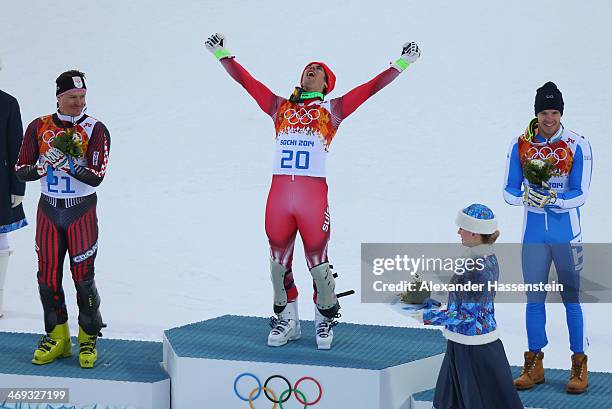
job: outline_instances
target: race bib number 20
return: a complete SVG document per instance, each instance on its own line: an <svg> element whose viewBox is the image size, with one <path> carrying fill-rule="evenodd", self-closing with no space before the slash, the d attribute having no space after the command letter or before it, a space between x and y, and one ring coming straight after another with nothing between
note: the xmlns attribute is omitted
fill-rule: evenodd
<svg viewBox="0 0 612 409"><path fill-rule="evenodd" d="M281 164L281 168L285 169L289 169L293 168L305 170L309 168L310 162L310 151L302 151L282 150Z"/></svg>
<svg viewBox="0 0 612 409"><path fill-rule="evenodd" d="M315 176L325 176L325 151L321 146L317 146L318 141L309 140L298 137L291 137L280 139L277 143L277 148L275 157L274 170L276 174L289 174Z"/></svg>

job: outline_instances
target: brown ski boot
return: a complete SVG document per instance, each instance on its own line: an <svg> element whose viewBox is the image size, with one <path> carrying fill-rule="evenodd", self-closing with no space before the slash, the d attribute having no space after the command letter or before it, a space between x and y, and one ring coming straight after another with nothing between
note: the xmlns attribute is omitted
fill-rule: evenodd
<svg viewBox="0 0 612 409"><path fill-rule="evenodd" d="M528 351L524 353L524 366L519 377L514 380L514 384L517 390L525 390L533 388L537 384L541 384L545 382L543 362L544 353L540 351L541 352L536 353Z"/></svg>
<svg viewBox="0 0 612 409"><path fill-rule="evenodd" d="M572 362L572 366L569 380L566 386L566 392L570 394L579 394L583 393L587 390L588 384L587 356L583 353L574 353L571 358Z"/></svg>

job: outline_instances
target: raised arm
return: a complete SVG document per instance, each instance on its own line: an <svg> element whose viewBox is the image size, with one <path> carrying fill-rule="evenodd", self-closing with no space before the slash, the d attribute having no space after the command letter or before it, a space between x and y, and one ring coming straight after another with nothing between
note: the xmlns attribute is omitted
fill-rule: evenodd
<svg viewBox="0 0 612 409"><path fill-rule="evenodd" d="M369 98L393 81L403 71L412 63L413 63L420 57L420 50L416 43L413 42L404 44L401 56L391 67L384 71L368 82L353 89L343 96L332 100L331 103L332 110L339 120L343 120L351 114L362 104Z"/></svg>
<svg viewBox="0 0 612 409"><path fill-rule="evenodd" d="M210 36L205 43L207 48L221 63L230 76L237 82L252 96L263 111L271 117L275 115L277 108L284 99L271 92L266 86L256 79L243 67L235 60L235 58L224 46L226 41L224 35L219 33Z"/></svg>

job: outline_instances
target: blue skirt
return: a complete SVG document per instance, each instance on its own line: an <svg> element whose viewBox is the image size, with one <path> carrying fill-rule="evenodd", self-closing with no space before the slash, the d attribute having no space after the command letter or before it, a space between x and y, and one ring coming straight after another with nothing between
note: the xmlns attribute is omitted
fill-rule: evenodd
<svg viewBox="0 0 612 409"><path fill-rule="evenodd" d="M435 390L434 409L524 409L523 405L515 388L510 368L502 342L498 340L484 345L464 345L447 340L447 350L439 374Z"/></svg>

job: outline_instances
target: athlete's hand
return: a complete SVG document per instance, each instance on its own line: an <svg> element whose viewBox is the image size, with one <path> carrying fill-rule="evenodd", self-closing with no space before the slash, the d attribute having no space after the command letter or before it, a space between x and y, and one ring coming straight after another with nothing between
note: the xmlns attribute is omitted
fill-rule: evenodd
<svg viewBox="0 0 612 409"><path fill-rule="evenodd" d="M69 165L70 158L64 153L60 150L53 147L47 151L44 155L46 160L54 169L59 170L66 172L70 172L70 163Z"/></svg>
<svg viewBox="0 0 612 409"><path fill-rule="evenodd" d="M48 166L52 166L49 163L46 159L45 155L41 155L38 160L36 166L36 170L39 176L44 176L47 174Z"/></svg>
<svg viewBox="0 0 612 409"><path fill-rule="evenodd" d="M541 189L537 189L530 187L525 183L525 190L523 196L523 203L528 206L533 207L539 208L543 208L547 205L554 205L557 199L556 191L552 190L546 186Z"/></svg>
<svg viewBox="0 0 612 409"><path fill-rule="evenodd" d="M402 71L407 68L410 64L414 63L420 56L420 49L416 43L417 42L407 42L402 47L402 52L400 57L393 65L397 70Z"/></svg>
<svg viewBox="0 0 612 409"><path fill-rule="evenodd" d="M402 58L408 63L414 63L420 56L420 50L416 42L408 42L403 45L403 47L401 57Z"/></svg>
<svg viewBox="0 0 612 409"><path fill-rule="evenodd" d="M206 48L219 60L232 56L231 54L225 47L226 42L225 37L222 33L215 33L209 37L205 42Z"/></svg>
<svg viewBox="0 0 612 409"><path fill-rule="evenodd" d="M24 196L16 195L12 194L11 197L11 207L14 208L20 205L22 202L24 198Z"/></svg>

